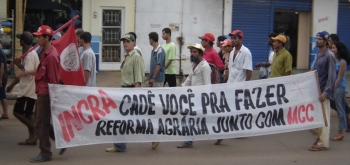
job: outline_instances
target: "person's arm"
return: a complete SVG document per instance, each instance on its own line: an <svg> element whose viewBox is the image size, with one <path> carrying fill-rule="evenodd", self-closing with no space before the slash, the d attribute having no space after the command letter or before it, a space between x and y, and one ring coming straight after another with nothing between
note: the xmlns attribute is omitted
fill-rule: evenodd
<svg viewBox="0 0 350 165"><path fill-rule="evenodd" d="M0 86L2 86L2 79L4 73L5 75L4 71L5 67L4 69L4 63L1 63L0 72Z"/></svg>
<svg viewBox="0 0 350 165"><path fill-rule="evenodd" d="M0 46L0 66L1 64L0 69L0 86L2 86L2 78L4 73L5 75L4 71L5 73L4 68L5 70L4 66L4 62L7 62L2 60L4 60L3 56L4 58L5 56L5 55L2 50Z"/></svg>
<svg viewBox="0 0 350 165"><path fill-rule="evenodd" d="M141 56L137 56L136 59L132 59L134 60L133 64L134 74L135 83L134 86L137 87L141 87L142 84L144 80L144 62L142 57Z"/></svg>
<svg viewBox="0 0 350 165"><path fill-rule="evenodd" d="M250 81L252 73L252 70L246 70L246 80L244 81Z"/></svg>
<svg viewBox="0 0 350 165"><path fill-rule="evenodd" d="M167 55L168 57L168 61L166 61L165 69L167 69L170 65L175 59L176 53L176 47L175 46L171 46L169 49L169 54Z"/></svg>
<svg viewBox="0 0 350 165"><path fill-rule="evenodd" d="M331 93L331 89L332 91L334 87L335 75L336 72L335 67L335 61L334 57L329 55L327 58L328 64L328 77L325 88L324 89L324 90L319 98L319 99L322 103L326 98L329 98L329 94Z"/></svg>
<svg viewBox="0 0 350 165"><path fill-rule="evenodd" d="M46 73L49 73L47 74L48 80L48 82L51 84L59 84L59 62L58 58L54 57L56 56L50 56L52 57L48 57L48 62L46 66L47 70Z"/></svg>
<svg viewBox="0 0 350 165"><path fill-rule="evenodd" d="M83 56L83 57L81 61L83 69L84 69L84 74L85 82L87 83L90 77L92 68L93 68L93 60L94 54L88 53L84 55Z"/></svg>
<svg viewBox="0 0 350 165"><path fill-rule="evenodd" d="M347 64L345 60L342 60L340 64L340 66L337 78L334 85L334 89L336 89L340 83L341 80L344 75L346 70L346 66Z"/></svg>
<svg viewBox="0 0 350 165"><path fill-rule="evenodd" d="M8 93L10 93L15 85L19 83L19 79L17 78L15 78L8 86L7 84L6 91Z"/></svg>
<svg viewBox="0 0 350 165"><path fill-rule="evenodd" d="M204 84L205 85L211 84L211 73L212 71L209 65L208 66L207 68L205 65L202 65L202 69L201 67L202 71Z"/></svg>
<svg viewBox="0 0 350 165"><path fill-rule="evenodd" d="M158 48L161 50L158 50L157 55L157 65L153 73L152 78L151 76L149 82L151 85L155 83L155 80L159 73L162 67L162 64L164 67L165 54L164 50L162 48Z"/></svg>
<svg viewBox="0 0 350 165"><path fill-rule="evenodd" d="M89 70L84 70L85 83L86 81L87 83L90 77L91 73Z"/></svg>
<svg viewBox="0 0 350 165"><path fill-rule="evenodd" d="M292 68L292 63L293 59L291 55L289 54L288 53L284 61L285 70L285 74L284 72L283 76L287 76L291 74Z"/></svg>
<svg viewBox="0 0 350 165"><path fill-rule="evenodd" d="M219 70L219 71L223 71L224 69L224 65L219 55L215 52L215 54L213 54L214 63Z"/></svg>
<svg viewBox="0 0 350 165"><path fill-rule="evenodd" d="M253 66L252 60L252 56L250 52L251 51L245 52L244 55L242 51L242 56L244 56L244 60L243 69L247 70L246 71L246 77L245 81L249 81L251 78Z"/></svg>
<svg viewBox="0 0 350 165"><path fill-rule="evenodd" d="M190 86L191 84L192 77L192 73L190 73L189 76L188 75L186 79L182 84L182 86Z"/></svg>

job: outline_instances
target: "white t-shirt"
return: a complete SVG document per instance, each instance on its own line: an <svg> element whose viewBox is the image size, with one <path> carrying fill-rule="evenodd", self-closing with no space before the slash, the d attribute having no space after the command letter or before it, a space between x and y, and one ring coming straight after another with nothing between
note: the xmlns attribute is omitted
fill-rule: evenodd
<svg viewBox="0 0 350 165"><path fill-rule="evenodd" d="M19 88L19 92L18 96L21 97L28 97L33 99L37 99L37 95L35 92L35 75L28 75L20 77ZM33 50L27 54L22 61L22 65L24 66L24 70L27 72L30 72L36 70L40 62L39 59L38 55L35 50Z"/></svg>
<svg viewBox="0 0 350 165"><path fill-rule="evenodd" d="M269 62L271 65L275 54L275 53L273 49L270 49L269 56ZM268 67L268 71L270 74L271 70L271 67L272 66Z"/></svg>
<svg viewBox="0 0 350 165"><path fill-rule="evenodd" d="M91 48L91 47L85 50L84 50L80 58L81 60L82 65L84 72L85 70L90 71L90 76L87 82L86 81L86 86L96 87L96 59L95 54Z"/></svg>
<svg viewBox="0 0 350 165"><path fill-rule="evenodd" d="M229 59L229 66L228 64L229 71L229 75L227 83L238 82L240 82L245 81L246 77L246 70L252 70L252 56L250 50L243 45L242 45L238 53L237 54L235 59L233 59L235 50L235 48L231 51Z"/></svg>
<svg viewBox="0 0 350 165"><path fill-rule="evenodd" d="M184 83L182 83L182 86L193 86L206 85L211 84L211 69L208 63L208 62L203 59L196 67L193 71L193 69L190 70L192 71L186 79Z"/></svg>

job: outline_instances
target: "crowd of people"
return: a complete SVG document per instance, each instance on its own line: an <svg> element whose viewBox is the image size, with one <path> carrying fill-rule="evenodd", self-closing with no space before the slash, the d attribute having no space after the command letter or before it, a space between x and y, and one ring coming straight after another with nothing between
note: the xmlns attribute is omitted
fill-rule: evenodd
<svg viewBox="0 0 350 165"><path fill-rule="evenodd" d="M1 104L6 97L6 92L11 92L15 85L19 83L19 95L14 106L13 115L28 128L29 137L17 145L36 145L39 139L40 154L30 162L41 162L50 161L52 156L50 138L55 139L51 119L50 101L48 84L60 84L59 71L60 60L57 50L51 43L53 32L50 26L42 25L35 33L25 32L16 36L20 41L24 54L32 47L32 42L35 36L42 49L39 55L34 50L30 52L22 59L16 58L13 63L19 68L14 81L7 85L7 79L2 79L0 94ZM228 34L229 38L222 36L217 37L216 45L221 49L218 53L213 47L216 39L212 33L206 33L198 38L201 43L195 43L188 46L191 55L190 59L192 66L190 73L180 86L195 86L222 83L229 83L249 81L252 75L253 65L251 51L242 44L245 36L242 30L235 30ZM145 67L141 49L136 44L137 35L133 32L126 33L121 39L125 52L121 67L121 88L136 88L144 86L153 87L164 87L167 83L169 87L177 87L175 65L176 47L171 38L171 28L163 28L162 37L165 43L160 45L158 32L152 32L148 34L149 43L151 48L150 71L146 79L145 74ZM348 112L346 112L347 103L345 99L346 89L345 72L350 60L350 56L346 47L334 34L330 35L325 30L316 34L316 45L319 50L311 70L317 70L318 78L321 91L319 98L325 109L326 119L330 120L331 101L333 102L338 113L339 125L339 132L330 140L337 141L343 140L345 131L349 130ZM266 68L267 72L262 78L271 78L291 75L293 58L286 47L290 42L288 37L282 33L272 33L268 37L268 44L271 48L269 55L268 62L262 62L255 64L255 68ZM92 35L88 32L80 29L76 30L78 49L85 78L86 86L96 87L96 62L95 55L90 45ZM326 150L329 146L330 127L329 124L324 127L312 131L318 138L309 150L314 151ZM106 148L106 152L126 152L126 143L116 143L110 148ZM176 147L181 148L193 148L193 141L186 141ZM0 76L7 73L3 73L5 65L0 57L1 68ZM3 108L3 119L8 118L7 108ZM151 148L156 149L160 142L152 142ZM219 145L224 139L218 139L214 144ZM66 149L61 149L60 154L64 153Z"/></svg>

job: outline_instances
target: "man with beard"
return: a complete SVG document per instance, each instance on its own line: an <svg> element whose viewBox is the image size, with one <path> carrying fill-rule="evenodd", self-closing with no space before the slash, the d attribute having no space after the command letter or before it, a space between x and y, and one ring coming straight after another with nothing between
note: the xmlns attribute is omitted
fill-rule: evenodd
<svg viewBox="0 0 350 165"><path fill-rule="evenodd" d="M317 54L317 58L315 64L314 70L316 70L318 75L318 79L321 91L321 95L319 97L320 101L323 105L326 117L326 121L329 122L327 126L320 128L314 131L317 136L317 140L309 150L312 151L319 151L329 149L330 120L330 100L334 100L334 84L336 77L336 69L335 65L336 63L334 55L328 48L327 45L329 38L329 32L323 31L316 34L316 45L320 51Z"/></svg>
<svg viewBox="0 0 350 165"><path fill-rule="evenodd" d="M203 57L204 48L199 44L197 43L188 47L189 50L190 49L191 56L190 58L192 63L192 67L191 72L182 85L183 86L193 86L206 85L211 84L211 69L208 63ZM187 141L180 144L182 145L177 146L177 148L192 148L193 141Z"/></svg>

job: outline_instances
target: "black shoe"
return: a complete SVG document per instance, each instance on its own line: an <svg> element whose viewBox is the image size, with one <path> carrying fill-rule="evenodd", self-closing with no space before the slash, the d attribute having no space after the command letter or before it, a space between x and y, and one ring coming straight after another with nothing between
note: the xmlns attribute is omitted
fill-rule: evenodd
<svg viewBox="0 0 350 165"><path fill-rule="evenodd" d="M44 156L40 154L38 156L30 160L30 162L35 163L44 162L52 160L51 159L51 157L49 156Z"/></svg>
<svg viewBox="0 0 350 165"><path fill-rule="evenodd" d="M63 155L66 150L66 148L62 148L59 153L59 155Z"/></svg>
<svg viewBox="0 0 350 165"><path fill-rule="evenodd" d="M219 139L216 141L217 142L213 144L215 145L220 145L223 140L224 139Z"/></svg>
<svg viewBox="0 0 350 165"><path fill-rule="evenodd" d="M192 144L183 143L180 145L176 147L178 148L191 148L194 146Z"/></svg>

